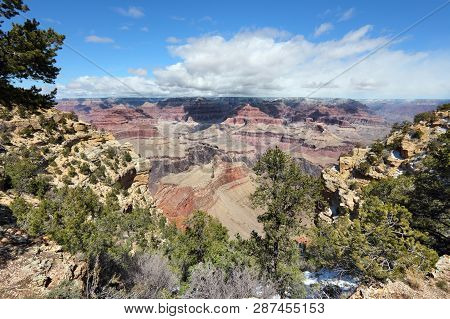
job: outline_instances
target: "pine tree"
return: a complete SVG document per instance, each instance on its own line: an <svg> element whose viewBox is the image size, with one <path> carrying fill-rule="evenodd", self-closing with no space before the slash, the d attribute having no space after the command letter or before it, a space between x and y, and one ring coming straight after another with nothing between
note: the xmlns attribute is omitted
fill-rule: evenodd
<svg viewBox="0 0 450 319"><path fill-rule="evenodd" d="M277 147L266 151L255 165L254 170L258 178L258 187L251 197L254 206L264 210L257 220L264 225L264 237L253 232L252 236L260 266L265 275L278 285L278 291L282 297L296 297L301 296L302 290L299 262L299 248L295 238L299 233L301 219L314 210L321 197L321 185L317 179L303 172L291 157Z"/></svg>
<svg viewBox="0 0 450 319"><path fill-rule="evenodd" d="M56 90L48 94L41 94L42 90L34 86L28 89L14 86L14 82L25 80L39 81L50 84L53 83L59 73L59 68L55 66L56 60L55 61L56 53L63 44L64 36L59 34L50 28L45 30L39 29L39 22L34 19L28 19L22 24L13 22L9 30L5 30L4 25L5 19L9 20L20 15L29 10L22 0L0 0L0 104L10 107L17 105L25 107L32 110L39 108L47 108L53 106Z"/></svg>

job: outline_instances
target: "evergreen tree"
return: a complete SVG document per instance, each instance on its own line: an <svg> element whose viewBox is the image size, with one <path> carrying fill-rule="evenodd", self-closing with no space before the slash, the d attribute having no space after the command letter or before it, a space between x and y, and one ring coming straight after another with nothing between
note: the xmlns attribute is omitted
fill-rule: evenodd
<svg viewBox="0 0 450 319"><path fill-rule="evenodd" d="M176 243L173 254L178 261L182 274L182 280L186 281L190 273L192 267L200 263L209 262L222 268L227 268L229 261L229 238L227 229L221 225L218 220L201 211L195 211L186 222L184 232L180 233L174 241Z"/></svg>
<svg viewBox="0 0 450 319"><path fill-rule="evenodd" d="M34 86L28 89L13 86L14 82L25 80L41 81L45 83L54 83L60 69L55 66L56 60L55 61L56 53L63 44L64 36L59 34L52 29L42 30L38 28L40 24L34 19L28 19L23 23L12 23L9 30L5 30L4 25L5 19L9 20L29 10L28 7L24 5L22 0L0 0L0 104L10 107L16 105L20 105L32 110L43 107L50 107L54 105L54 101L56 90L48 94L42 94L40 89Z"/></svg>
<svg viewBox="0 0 450 319"><path fill-rule="evenodd" d="M428 271L433 267L438 258L436 252L420 243L425 239L425 235L411 226L412 215L405 207L395 204L385 203L375 196L365 198L364 203L356 218L352 220L347 215L339 217L337 221L331 224L324 222L319 222L318 227L314 229L314 234L312 244L308 249L308 255L310 262L320 267L339 269L353 273L368 280L383 280L389 278L403 278L407 269L414 268L420 271Z"/></svg>
<svg viewBox="0 0 450 319"><path fill-rule="evenodd" d="M264 211L257 219L264 227L264 236L260 236L255 231L252 235L256 253L262 272L278 286L278 291L282 297L300 297L302 292L299 249L295 238L299 233L301 219L310 213L313 213L321 197L321 185L317 179L303 172L292 158L276 147L267 151L255 165L254 170L258 178L258 186L251 198L254 206Z"/></svg>
<svg viewBox="0 0 450 319"><path fill-rule="evenodd" d="M418 229L429 234L431 241L431 245L442 254L449 254L450 240L450 206L449 202L450 194L450 133L447 131L429 146L428 156L424 159L425 169L416 176L414 183L415 188L411 196L409 208L413 214L413 225Z"/></svg>

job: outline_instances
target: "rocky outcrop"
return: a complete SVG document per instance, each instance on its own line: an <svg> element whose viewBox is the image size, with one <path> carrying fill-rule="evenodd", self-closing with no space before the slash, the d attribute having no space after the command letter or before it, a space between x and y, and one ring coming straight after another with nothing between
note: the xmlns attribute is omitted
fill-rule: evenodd
<svg viewBox="0 0 450 319"><path fill-rule="evenodd" d="M41 157L40 175L48 178L51 185L58 188L64 186L73 187L77 186L90 187L99 197L102 202L112 190L118 188L122 190L117 196L118 203L124 213L128 212L134 207L147 207L152 211L160 212L154 207L154 202L148 188L150 161L135 153L133 146L128 143L121 143L110 133L96 130L88 123L79 121L72 115L54 109L38 111L22 119L18 114L17 109L13 109L8 117L0 120L0 124L3 156L7 159L9 155L28 150L38 150ZM45 297L48 292L67 279L81 289L86 269L86 264L82 257L65 252L49 238L40 236L33 238L17 227L14 217L8 207L15 198L20 195L15 189L0 188L0 279L0 298ZM21 194L23 198L34 206L39 203L39 199L30 195ZM3 170L4 162L0 160L0 181ZM0 106L1 111L6 111Z"/></svg>
<svg viewBox="0 0 450 319"><path fill-rule="evenodd" d="M426 276L411 272L407 274L405 281L395 280L397 281L389 281L385 283L380 283L375 286L369 286L363 285L358 287L354 293L350 297L350 299L450 299L450 290L449 286L450 280L450 256L444 254L437 263L434 271Z"/></svg>
<svg viewBox="0 0 450 319"><path fill-rule="evenodd" d="M86 260L80 255L72 255L63 251L62 248L46 238L39 238L31 239L22 231L16 228L4 226L0 226L0 256L8 251L9 255L5 265L0 265L0 278L2 278L0 285L0 298L5 299L30 298L41 298L46 296L50 290L56 288L64 281L69 281L81 291L83 287L86 274L87 266Z"/></svg>
<svg viewBox="0 0 450 319"><path fill-rule="evenodd" d="M320 216L328 219L336 216L345 211L354 212L360 203L359 193L362 187L368 184L371 180L382 179L388 177L396 177L407 171L416 171L420 169L420 164L430 143L449 129L449 111L435 111L436 115L439 119L438 124L425 122L408 125L393 131L386 139L378 145L384 149L356 148L350 153L339 158L339 164L330 168L323 170L322 175L327 193L331 203L332 209L321 213Z"/></svg>

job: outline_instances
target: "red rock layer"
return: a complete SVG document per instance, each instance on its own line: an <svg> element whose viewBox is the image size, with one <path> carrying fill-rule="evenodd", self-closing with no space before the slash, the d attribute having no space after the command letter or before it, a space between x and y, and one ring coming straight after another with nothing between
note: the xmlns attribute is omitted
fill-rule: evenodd
<svg viewBox="0 0 450 319"><path fill-rule="evenodd" d="M258 108L247 104L246 105L238 109L235 115L226 119L223 124L235 125L252 124L263 124L270 125L268 124L281 125L285 124L283 119L281 119L272 117L265 113Z"/></svg>

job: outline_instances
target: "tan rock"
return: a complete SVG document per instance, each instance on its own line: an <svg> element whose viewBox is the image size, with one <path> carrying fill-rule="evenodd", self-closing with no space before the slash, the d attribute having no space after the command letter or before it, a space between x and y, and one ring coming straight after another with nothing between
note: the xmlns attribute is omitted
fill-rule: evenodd
<svg viewBox="0 0 450 319"><path fill-rule="evenodd" d="M76 122L75 124L74 122L73 129L77 132L85 132L87 129L87 125L83 123Z"/></svg>
<svg viewBox="0 0 450 319"><path fill-rule="evenodd" d="M417 151L417 143L407 140L403 140L401 143L400 150L401 156L406 159L412 157Z"/></svg>

